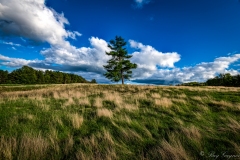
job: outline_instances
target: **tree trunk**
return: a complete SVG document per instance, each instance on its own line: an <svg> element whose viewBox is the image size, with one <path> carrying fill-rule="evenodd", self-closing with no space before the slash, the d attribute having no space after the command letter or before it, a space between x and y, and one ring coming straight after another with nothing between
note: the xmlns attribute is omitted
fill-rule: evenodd
<svg viewBox="0 0 240 160"><path fill-rule="evenodd" d="M121 71L122 84L123 85L124 85L124 81L123 72Z"/></svg>

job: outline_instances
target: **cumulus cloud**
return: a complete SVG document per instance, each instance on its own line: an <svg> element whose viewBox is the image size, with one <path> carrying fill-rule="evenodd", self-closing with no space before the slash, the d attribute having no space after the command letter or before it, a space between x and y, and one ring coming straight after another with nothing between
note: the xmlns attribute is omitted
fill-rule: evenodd
<svg viewBox="0 0 240 160"><path fill-rule="evenodd" d="M53 47L42 51L41 53L45 58L45 62L48 63L58 64L64 66L68 66L69 70L82 71L90 72L103 73L104 71L102 66L104 65L109 58L105 53L106 51L110 51L110 50L106 41L98 38L93 37L89 39L91 46L92 47L85 47L77 48L68 44L63 47L65 48L59 47Z"/></svg>
<svg viewBox="0 0 240 160"><path fill-rule="evenodd" d="M134 73L134 77L145 77L145 78L149 77L153 74L159 69L157 68L163 67L174 68L174 63L178 62L180 60L180 56L179 54L175 52L169 53L163 53L158 51L154 48L153 47L148 45L144 45L141 43L137 42L133 40L129 40L130 46L135 49L140 50L133 53L131 54L133 55L132 60L134 63L138 64L138 68L137 69Z"/></svg>
<svg viewBox="0 0 240 160"><path fill-rule="evenodd" d="M134 0L136 4L137 9L138 8L142 8L143 6L143 5L147 4L152 0Z"/></svg>
<svg viewBox="0 0 240 160"><path fill-rule="evenodd" d="M9 35L17 36L30 39L31 40L49 43L51 47L46 49L42 49L41 53L45 58L44 60L35 62L27 61L21 65L25 65L27 64L34 67L39 68L55 69L65 71L80 71L100 73L102 74L104 71L102 66L105 64L109 57L105 54L105 51L109 51L106 41L98 38L93 37L89 39L91 47L84 47L78 48L71 45L67 39L68 38L76 39L77 36L81 36L80 32L74 31L68 31L63 27L70 22L65 18L63 13L59 14L51 8L48 8L45 4L45 0L21 0L21 3L17 0L0 0L0 32ZM13 66L18 66L19 59L13 59L8 59L9 62L5 62L4 59L2 64ZM13 45L10 41L8 44ZM1 59L4 57L0 57Z"/></svg>
<svg viewBox="0 0 240 160"><path fill-rule="evenodd" d="M77 32L73 32L65 30L64 25L69 24L68 20L65 18L63 13L59 14L52 9L47 7L45 4L45 0L21 0L21 2L18 0L0 0L0 31L6 35L11 35L23 37L28 38L32 40L43 42L47 42L53 45L60 45L66 43L65 38L71 38L75 39L76 37L82 35Z"/></svg>
<svg viewBox="0 0 240 160"><path fill-rule="evenodd" d="M181 68L165 69L159 69L152 73L149 77L145 79L143 78L139 78L134 80L135 82L144 83L153 82L151 81L155 80L155 83L162 83L160 84L167 83L165 84L174 83L190 82L194 81L203 82L207 80L207 79L214 78L217 74L224 73L229 73L233 75L239 74L240 73L236 70L229 68L231 64L232 64L240 60L240 54L236 54L226 57L221 57L217 58L212 62L203 62L193 66Z"/></svg>
<svg viewBox="0 0 240 160"><path fill-rule="evenodd" d="M107 42L101 39L93 37L89 39L92 47L88 48L85 47L79 48L71 45L67 39L68 38L76 39L76 36L81 36L80 32L74 31L69 31L64 28L65 24L69 24L68 20L64 17L64 13L60 14L49 8L45 4L45 0L23 0L20 2L17 0L0 0L0 31L6 35L10 35L17 36L30 39L35 41L46 42L50 44L52 48L45 49L40 52L45 57L44 64L56 64L65 66L69 66L66 68L77 70L81 70L97 72L103 72L102 66L107 59L105 52L109 50L107 46ZM9 42L8 45L13 45L13 43Z"/></svg>
<svg viewBox="0 0 240 160"><path fill-rule="evenodd" d="M24 65L28 65L32 63L38 63L41 61L37 60L27 60L19 58L13 58L6 56L4 56L0 54L0 61L1 59L0 64L2 65L10 67L22 67Z"/></svg>
<svg viewBox="0 0 240 160"><path fill-rule="evenodd" d="M0 64L5 65L12 67L18 67L24 65L29 65L33 67L39 68L52 69L66 71L76 71L74 72L81 71L98 73L102 74L104 71L103 66L109 58L105 53L105 51L110 51L105 40L93 37L89 39L91 46L92 47L85 47L77 48L69 44L65 45L65 48L54 46L56 47L49 48L42 51L41 50L41 54L46 58L43 60L36 60L32 61L28 60L12 58L1 55L0 56L0 60L2 61Z"/></svg>

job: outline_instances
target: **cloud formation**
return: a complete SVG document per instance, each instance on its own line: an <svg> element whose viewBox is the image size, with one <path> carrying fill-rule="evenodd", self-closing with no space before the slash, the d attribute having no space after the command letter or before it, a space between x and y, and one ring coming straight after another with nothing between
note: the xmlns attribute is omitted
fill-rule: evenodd
<svg viewBox="0 0 240 160"><path fill-rule="evenodd" d="M133 55L132 60L134 63L138 64L138 67L134 73L134 77L136 78L138 77L145 78L149 77L157 71L159 67L168 68L174 68L174 63L178 62L180 60L180 56L179 54L175 52L169 53L163 53L158 51L154 48L153 47L148 45L144 45L141 43L137 42L133 40L129 40L130 46L135 49L140 50L133 53L131 54Z"/></svg>
<svg viewBox="0 0 240 160"><path fill-rule="evenodd" d="M64 66L68 66L69 70L92 72L99 73L103 73L104 71L102 66L104 65L109 58L105 53L106 51L110 51L110 50L107 45L108 45L106 41L98 38L93 37L89 39L91 46L92 47L85 47L77 48L69 44L64 46L64 48L60 47L53 47L42 51L41 53L45 58L45 63L54 64L58 64Z"/></svg>
<svg viewBox="0 0 240 160"><path fill-rule="evenodd" d="M5 66L12 67L22 67L24 65L28 65L32 63L39 63L42 61L38 60L27 60L19 58L13 58L5 56L4 56L0 54L0 64Z"/></svg>
<svg viewBox="0 0 240 160"><path fill-rule="evenodd" d="M106 41L95 37L89 39L91 47L84 47L78 48L71 45L67 40L68 38L75 39L82 34L76 31L67 31L64 26L69 24L68 20L65 18L63 13L60 14L45 5L45 0L21 0L21 2L18 0L0 0L0 33L6 36L14 36L21 37L25 41L27 39L39 42L46 42L50 44L51 48L43 49L40 53L44 56L45 60L28 60L17 58L13 58L1 55L0 57L1 65L12 67L19 67L26 65L41 69L51 69L64 71L81 72L89 72L101 74L104 72L103 66L109 58L105 53L105 51L109 51ZM3 42L13 47L20 45L10 42Z"/></svg>
<svg viewBox="0 0 240 160"><path fill-rule="evenodd" d="M20 47L22 45L18 44L11 42L7 42L3 41L2 44L4 44L14 46Z"/></svg>
<svg viewBox="0 0 240 160"><path fill-rule="evenodd" d="M36 41L47 42L52 45L61 45L66 43L65 39L70 38L74 39L82 34L75 31L73 32L65 30L64 25L69 24L68 20L65 18L63 13L59 14L52 9L47 7L45 4L45 0L21 0L21 2L18 0L0 0L0 32L6 35L12 35L16 36L23 37Z"/></svg>
<svg viewBox="0 0 240 160"><path fill-rule="evenodd" d="M98 73L102 74L104 71L103 66L109 58L105 53L105 51L110 51L110 50L107 46L107 42L103 40L98 38L93 37L89 39L91 46L92 47L85 47L77 48L73 46L69 45L71 44L64 46L67 48L58 47L54 47L41 51L41 54L46 58L43 60L27 60L15 58L11 58L6 56L0 55L1 64L4 65L11 67L20 67L23 65L30 65L30 66L38 68L53 69L65 71L81 71Z"/></svg>
<svg viewBox="0 0 240 160"><path fill-rule="evenodd" d="M221 57L217 58L212 62L203 62L193 66L181 68L165 69L159 69L154 72L150 72L153 74L149 74L148 78L141 78L141 77L134 80L134 82L143 83L151 83L153 80L157 85L160 81L162 85L163 84L189 82L195 81L202 82L206 81L207 79L214 78L217 74L224 73L229 73L233 75L240 74L237 70L236 70L229 68L231 64L233 64L239 61L240 59L240 54L236 54L226 57Z"/></svg>

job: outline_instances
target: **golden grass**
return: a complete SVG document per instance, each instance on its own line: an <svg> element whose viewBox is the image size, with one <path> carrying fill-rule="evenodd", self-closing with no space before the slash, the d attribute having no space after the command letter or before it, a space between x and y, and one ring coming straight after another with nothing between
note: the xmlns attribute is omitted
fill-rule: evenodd
<svg viewBox="0 0 240 160"><path fill-rule="evenodd" d="M95 99L95 101L94 105L98 108L101 108L103 106L102 102L102 98L98 97Z"/></svg>
<svg viewBox="0 0 240 160"><path fill-rule="evenodd" d="M226 107L231 107L229 108L233 107L233 104L232 103L221 100L222 101L216 101L212 100L211 103L221 106Z"/></svg>
<svg viewBox="0 0 240 160"><path fill-rule="evenodd" d="M167 108L172 106L173 103L172 103L171 99L164 97L165 98L157 99L154 100L155 104L155 105L164 107L168 107Z"/></svg>
<svg viewBox="0 0 240 160"><path fill-rule="evenodd" d="M52 126L50 128L50 132L47 137L49 141L49 143L51 147L54 151L54 152L59 153L60 151L60 147L58 143L58 132L56 128Z"/></svg>
<svg viewBox="0 0 240 160"><path fill-rule="evenodd" d="M174 117L173 120L173 121L182 126L184 123L180 118L178 118Z"/></svg>
<svg viewBox="0 0 240 160"><path fill-rule="evenodd" d="M160 94L158 93L152 93L151 96L153 98L161 98Z"/></svg>
<svg viewBox="0 0 240 160"><path fill-rule="evenodd" d="M105 117L112 118L113 116L113 112L112 111L105 108L99 108L101 109L97 109L97 115L100 117Z"/></svg>
<svg viewBox="0 0 240 160"><path fill-rule="evenodd" d="M201 102L202 101L202 97L198 96L192 96L194 97L190 97L193 99Z"/></svg>
<svg viewBox="0 0 240 160"><path fill-rule="evenodd" d="M82 138L80 139L80 143L84 145L86 148L90 148L89 152L87 153L81 150L77 150L79 151L76 153L76 158L80 160L97 159L95 160L107 159L105 160L117 159L117 155L114 146L115 145L111 138L112 137L108 131L104 131L102 135L102 133L100 133L94 136L92 136L88 138ZM110 145L101 150L103 148L99 148L100 142L104 140L110 143Z"/></svg>
<svg viewBox="0 0 240 160"><path fill-rule="evenodd" d="M123 101L122 98L122 97L119 93L115 92L109 92L105 93L105 95L104 100L113 101L117 106L121 106Z"/></svg>
<svg viewBox="0 0 240 160"><path fill-rule="evenodd" d="M120 134L125 138L123 139L130 140L141 140L142 142L143 139L138 133L133 130L129 128L120 128L121 132L118 134Z"/></svg>
<svg viewBox="0 0 240 160"><path fill-rule="evenodd" d="M82 119L84 118L77 113L73 113L75 114L70 114L69 117L72 123L73 128L78 129L80 128L82 124L84 119Z"/></svg>
<svg viewBox="0 0 240 160"><path fill-rule="evenodd" d="M133 96L136 97L138 99L147 99L147 97L146 92L141 92Z"/></svg>
<svg viewBox="0 0 240 160"><path fill-rule="evenodd" d="M52 117L52 121L57 125L58 125L62 126L63 124L61 117L60 118L57 114L53 114Z"/></svg>
<svg viewBox="0 0 240 160"><path fill-rule="evenodd" d="M84 98L79 99L78 105L86 105L90 106L90 102L88 97L84 97Z"/></svg>
<svg viewBox="0 0 240 160"><path fill-rule="evenodd" d="M74 140L72 135L68 135L68 137L65 141L64 151L66 155L69 154L74 145Z"/></svg>
<svg viewBox="0 0 240 160"><path fill-rule="evenodd" d="M49 111L50 107L46 102L45 100L47 99L44 98L39 99L37 100L38 99L34 100L33 99L33 104L37 107L43 111Z"/></svg>
<svg viewBox="0 0 240 160"><path fill-rule="evenodd" d="M0 141L0 157L4 158L5 159L13 159L13 157L17 150L19 154L17 155L17 159L33 159L33 156L36 160L40 159L39 160L45 157L48 149L49 148L49 144L47 140L45 139L40 135L40 134L36 136L30 135L23 135L20 139L12 138L6 138L3 136L1 136Z"/></svg>
<svg viewBox="0 0 240 160"><path fill-rule="evenodd" d="M27 119L32 120L36 119L35 118L35 116L31 114L28 114L26 115Z"/></svg>
<svg viewBox="0 0 240 160"><path fill-rule="evenodd" d="M73 98L74 97L69 97L65 103L61 106L63 109L67 107L68 106L75 105L76 103Z"/></svg>
<svg viewBox="0 0 240 160"><path fill-rule="evenodd" d="M186 94L182 93L183 94L178 94L177 97L181 99L182 98L187 98Z"/></svg>
<svg viewBox="0 0 240 160"><path fill-rule="evenodd" d="M122 110L120 109L126 109L126 110L131 112L134 111L138 110L139 109L138 106L139 103L136 99L136 104L132 104L124 103L122 105L118 106L118 108L114 110L118 112Z"/></svg>
<svg viewBox="0 0 240 160"><path fill-rule="evenodd" d="M30 159L34 157L37 159L42 159L44 157L47 150L49 146L49 143L40 135L33 137L28 135L24 135L21 140L20 143L20 156L19 154L20 159Z"/></svg>
<svg viewBox="0 0 240 160"><path fill-rule="evenodd" d="M117 120L123 122L128 123L128 124L132 123L132 121L130 117L125 114L120 116L119 116Z"/></svg>
<svg viewBox="0 0 240 160"><path fill-rule="evenodd" d="M162 159L167 160L173 159L176 160L186 160L190 159L186 151L182 145L180 141L176 136L172 134L172 135L168 136L171 138L169 138L170 140L169 141L165 140L163 140L161 144L161 148L158 148L158 152L159 152L162 158ZM177 133L176 134L177 136Z"/></svg>
<svg viewBox="0 0 240 160"><path fill-rule="evenodd" d="M15 153L17 149L18 145L17 140L16 138L6 138L3 136L1 136L0 139L0 157L2 157L4 159L13 159L13 153Z"/></svg>
<svg viewBox="0 0 240 160"><path fill-rule="evenodd" d="M100 133L99 136L100 137L101 137L107 142L111 145L113 145L111 146L115 145L115 143L113 139L113 137L108 130L104 129L103 132L103 137Z"/></svg>
<svg viewBox="0 0 240 160"><path fill-rule="evenodd" d="M182 103L183 104L187 104L186 100L184 99L172 98L171 100L174 102Z"/></svg>
<svg viewBox="0 0 240 160"><path fill-rule="evenodd" d="M189 138L189 139L194 140L198 142L201 140L201 135L200 130L196 127L192 125L188 127L182 127L181 129L184 135Z"/></svg>
<svg viewBox="0 0 240 160"><path fill-rule="evenodd" d="M229 123L228 126L231 130L232 131L238 133L240 133L240 122L237 121L232 118L228 118Z"/></svg>

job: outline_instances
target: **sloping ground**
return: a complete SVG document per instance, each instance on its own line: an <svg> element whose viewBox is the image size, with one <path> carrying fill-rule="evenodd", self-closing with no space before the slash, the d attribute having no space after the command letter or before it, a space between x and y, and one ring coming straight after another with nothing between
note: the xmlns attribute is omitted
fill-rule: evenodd
<svg viewBox="0 0 240 160"><path fill-rule="evenodd" d="M16 89L16 86L8 86L8 90L0 89L0 159L119 159L199 159L215 159L216 157L224 159L240 157L240 88L212 87L170 87L118 85L98 85L72 84L68 85L32 86L22 86Z"/></svg>

